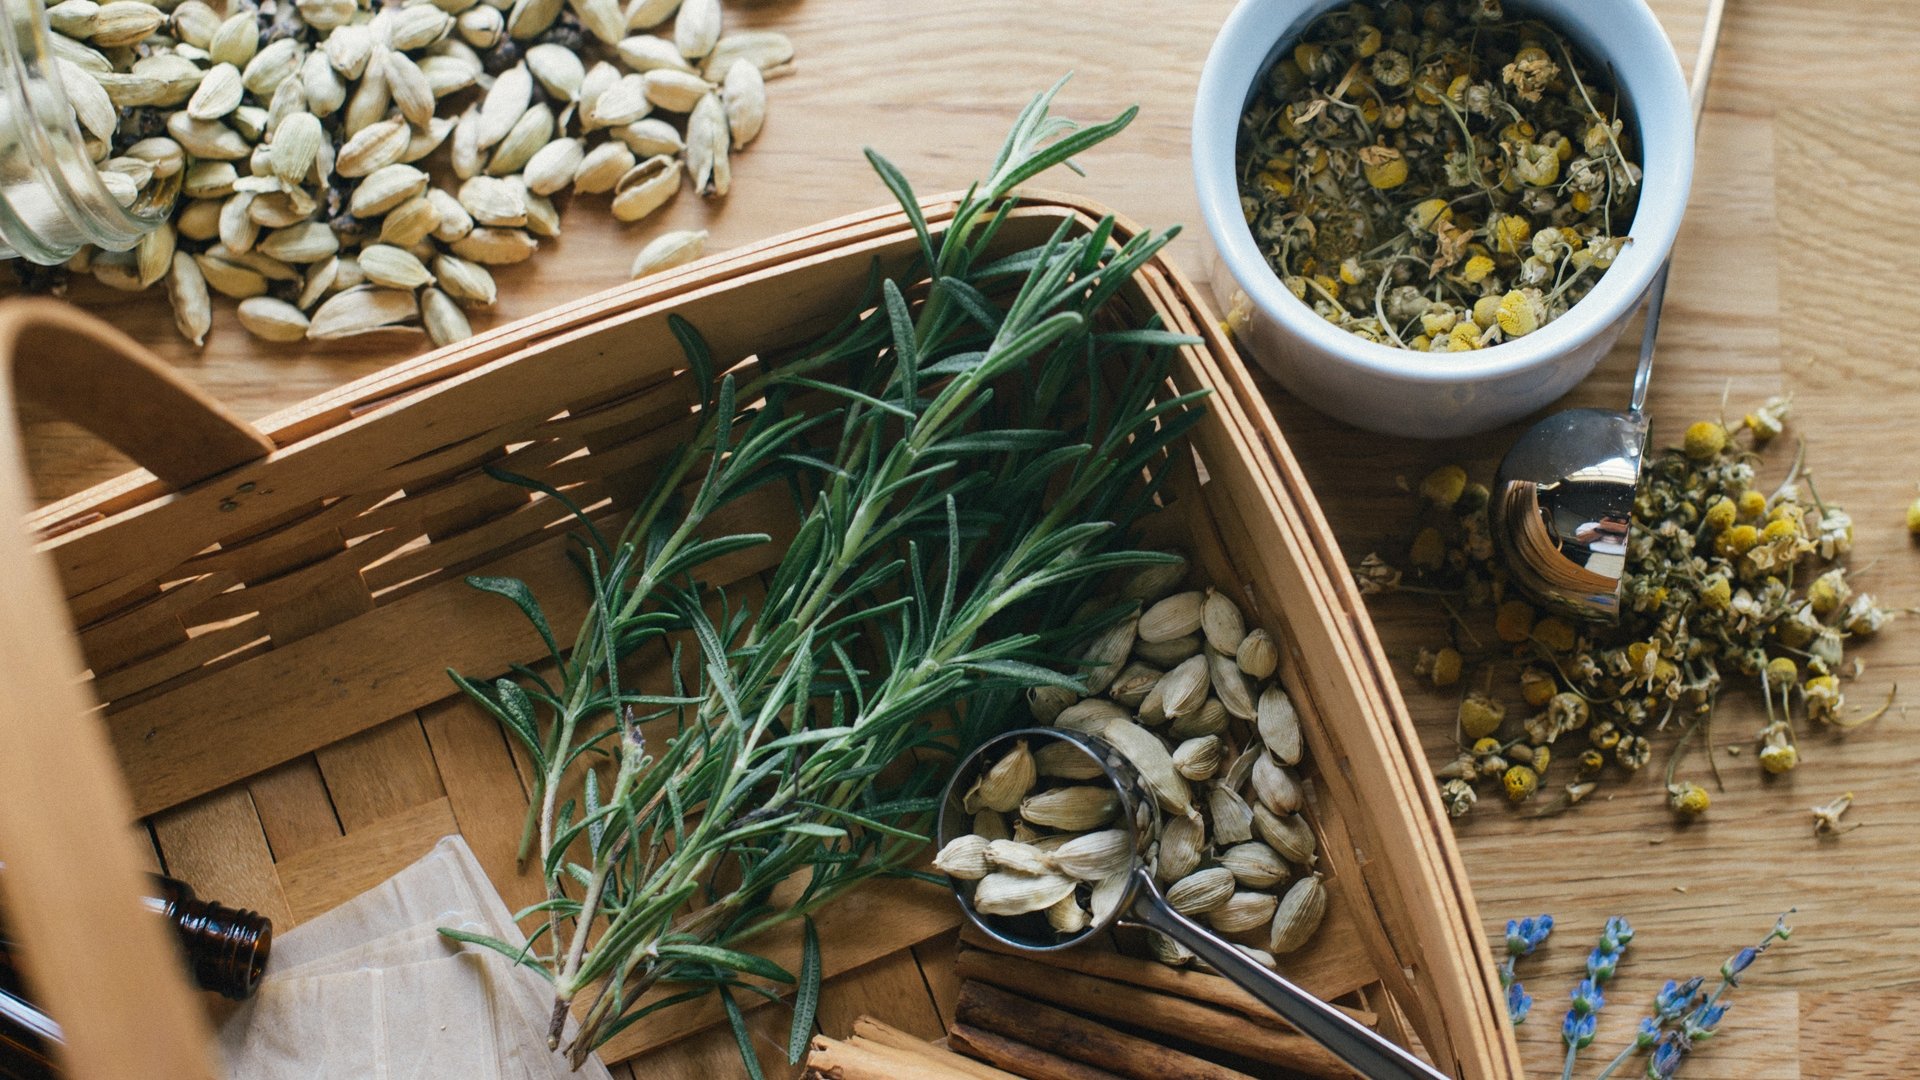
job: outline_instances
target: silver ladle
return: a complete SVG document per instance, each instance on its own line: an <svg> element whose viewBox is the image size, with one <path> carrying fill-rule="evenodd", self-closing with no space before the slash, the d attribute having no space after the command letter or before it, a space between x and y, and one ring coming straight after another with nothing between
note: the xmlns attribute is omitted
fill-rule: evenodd
<svg viewBox="0 0 1920 1080"><path fill-rule="evenodd" d="M1145 861L1149 845L1158 834L1159 805L1130 763L1116 750L1096 736L1061 729L1037 728L1009 732L985 743L960 763L941 798L938 834L939 846L972 832L972 816L963 808L963 795L985 768L1011 751L1019 739L1034 745L1055 740L1075 747L1094 761L1119 798L1116 820L1108 827L1129 829L1136 852L1125 895L1076 934L1063 935L1053 929L1042 911L1020 916L982 915L970 902L975 882L951 879L951 885L969 921L995 940L1022 951L1053 951L1081 944L1113 925L1149 928L1174 940L1214 970L1257 998L1292 1026L1321 1045L1370 1080L1446 1080L1445 1075L1345 1013L1261 965L1215 933L1174 910L1165 899Z"/></svg>
<svg viewBox="0 0 1920 1080"><path fill-rule="evenodd" d="M1521 435L1499 466L1491 494L1490 513L1494 538L1515 582L1546 607L1579 618L1610 621L1617 619L1633 510L1649 429L1649 419L1644 410L1660 318L1671 265L1670 258L1649 288L1643 337L1629 411L1588 408L1567 409L1542 419ZM1694 129L1699 130L1726 0L1711 0L1691 82Z"/></svg>

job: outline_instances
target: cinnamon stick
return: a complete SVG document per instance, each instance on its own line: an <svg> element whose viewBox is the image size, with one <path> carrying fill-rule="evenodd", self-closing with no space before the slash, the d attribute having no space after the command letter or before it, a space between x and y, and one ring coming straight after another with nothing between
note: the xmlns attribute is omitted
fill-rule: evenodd
<svg viewBox="0 0 1920 1080"><path fill-rule="evenodd" d="M1107 1020L1283 1068L1320 1076L1345 1077L1354 1075L1339 1059L1306 1035L1250 1022L1246 1017L1221 1008L1124 983L1052 967L1028 958L963 949L956 959L956 971L962 976Z"/></svg>
<svg viewBox="0 0 1920 1080"><path fill-rule="evenodd" d="M1113 1074L1083 1063L1060 1057L1010 1038L962 1023L954 1023L949 1034L949 1041L955 1048L1000 1066L1028 1080L1120 1080Z"/></svg>
<svg viewBox="0 0 1920 1080"><path fill-rule="evenodd" d="M1266 1005L1224 977L1197 970L1171 967L1157 961L1139 958L1093 946L1044 952L1025 952L991 938L966 923L961 934L963 945L1003 955L1018 956L1053 968L1080 973L1221 1006L1243 1014L1258 1023L1281 1024ZM1370 1010L1336 1006L1366 1025L1375 1027L1379 1017ZM1298 980L1291 969L1283 975L1318 996L1322 992ZM1338 985L1322 980L1321 985Z"/></svg>
<svg viewBox="0 0 1920 1080"><path fill-rule="evenodd" d="M964 981L955 1012L958 1024L1013 1038L1030 1046L1044 1046L1052 1053L1104 1069L1117 1076L1143 1080L1254 1080L1244 1073L1004 991L975 980Z"/></svg>
<svg viewBox="0 0 1920 1080"><path fill-rule="evenodd" d="M867 1040L837 1040L818 1035L812 1042L805 1076L810 1080L976 1080L976 1074L953 1067L936 1059L920 1056L910 1051Z"/></svg>
<svg viewBox="0 0 1920 1080"><path fill-rule="evenodd" d="M1021 1080L1016 1075L961 1055L948 1048L893 1027L870 1016L862 1016L854 1020L852 1041L858 1044L873 1043L897 1049L980 1080Z"/></svg>

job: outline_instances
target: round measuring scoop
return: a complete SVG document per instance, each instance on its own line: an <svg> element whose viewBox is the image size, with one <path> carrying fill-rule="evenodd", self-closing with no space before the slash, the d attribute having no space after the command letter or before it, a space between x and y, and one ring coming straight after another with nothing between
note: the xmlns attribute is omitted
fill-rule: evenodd
<svg viewBox="0 0 1920 1080"><path fill-rule="evenodd" d="M1670 264L1669 260L1649 287L1643 336L1629 411L1583 408L1565 410L1543 418L1521 436L1503 460L1496 475L1489 508L1494 539L1516 583L1547 608L1579 618L1612 622L1619 616L1619 591L1625 576L1628 538L1650 423L1644 409ZM1696 132L1701 119L1726 0L1711 0L1690 84Z"/></svg>
<svg viewBox="0 0 1920 1080"><path fill-rule="evenodd" d="M997 941L1021 950L1050 951L1073 947L1116 925L1147 928L1165 935L1272 1009L1275 1013L1370 1080L1445 1080L1445 1075L1335 1007L1324 1002L1254 960L1231 943L1173 909L1165 899L1144 859L1158 830L1159 804L1130 763L1114 748L1096 736L1061 729L1035 728L1010 732L985 743L962 761L941 797L938 835L940 847L972 832L972 816L962 807L964 795L983 771L1025 739L1032 751L1049 741L1065 742L1091 758L1117 796L1117 812L1103 828L1125 828L1131 835L1135 854L1124 893L1110 910L1100 911L1079 933L1061 934L1050 925L1043 910L1015 916L981 915L972 905L975 881L950 880L968 920Z"/></svg>

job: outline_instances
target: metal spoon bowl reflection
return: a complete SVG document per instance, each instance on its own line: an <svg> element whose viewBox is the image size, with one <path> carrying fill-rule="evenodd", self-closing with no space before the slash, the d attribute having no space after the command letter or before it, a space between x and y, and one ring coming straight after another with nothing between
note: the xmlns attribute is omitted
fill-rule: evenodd
<svg viewBox="0 0 1920 1080"><path fill-rule="evenodd" d="M1129 762L1114 748L1096 736L1062 729L1032 728L1010 732L985 743L961 761L941 796L937 839L940 847L973 831L973 819L963 806L964 794L982 772L1024 740L1032 751L1050 740L1072 745L1099 765L1104 781L1118 794L1118 811L1110 827L1129 829L1135 854L1125 895L1078 933L1064 936L1053 929L1042 911L1020 916L982 915L970 902L975 882L949 879L967 919L995 940L1022 951L1052 951L1080 945L1114 925L1145 927L1168 936L1220 974L1255 996L1283 1019L1371 1080L1445 1080L1445 1075L1396 1044L1260 964L1215 933L1174 910L1166 901L1145 861L1159 824L1159 804Z"/></svg>
<svg viewBox="0 0 1920 1080"><path fill-rule="evenodd" d="M1626 412L1588 408L1566 410L1541 419L1518 439L1497 470L1489 509L1494 539L1515 582L1542 605L1558 613L1588 620L1612 621L1618 618L1631 522L1649 428L1645 405L1661 314L1671 265L1669 260L1649 287L1645 322L1630 407ZM1727 0L1710 0L1691 80L1691 97L1696 131L1700 125Z"/></svg>

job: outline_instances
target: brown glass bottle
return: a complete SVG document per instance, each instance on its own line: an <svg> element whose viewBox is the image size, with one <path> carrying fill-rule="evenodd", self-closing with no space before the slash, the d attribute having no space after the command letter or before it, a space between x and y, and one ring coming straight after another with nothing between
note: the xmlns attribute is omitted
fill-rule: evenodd
<svg viewBox="0 0 1920 1080"><path fill-rule="evenodd" d="M250 996L258 986L270 955L272 928L269 920L258 914L198 899L191 887L175 879L154 875L146 904L171 924L183 948L183 956L196 985L236 1000ZM53 1047L61 1040L58 1024L32 1004L13 957L11 945L0 925L0 1080L57 1080L59 1074L53 1062Z"/></svg>

